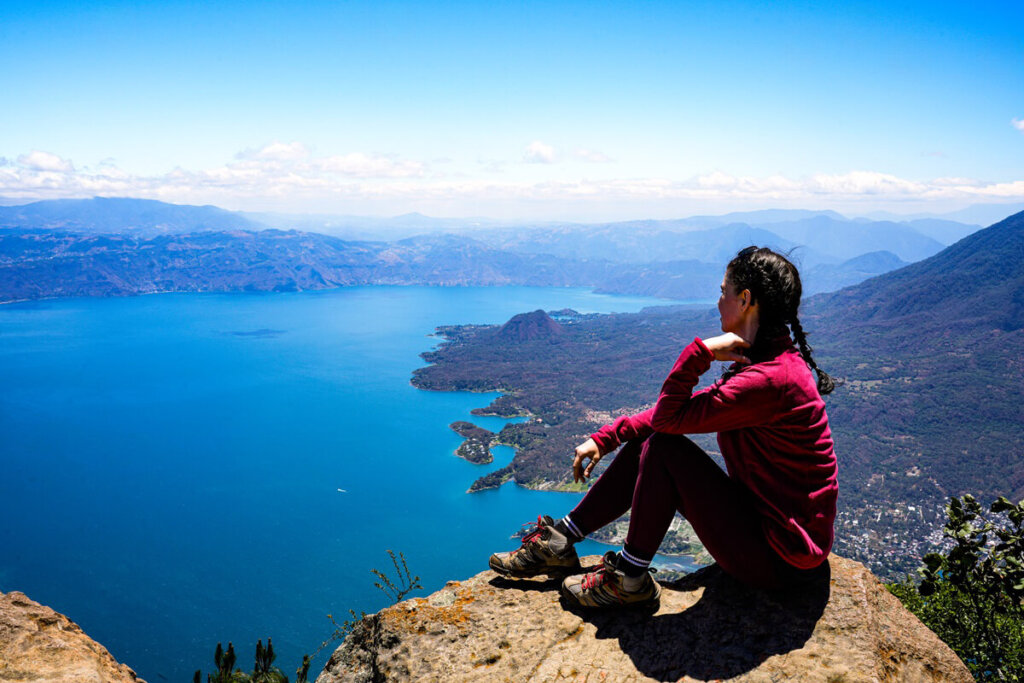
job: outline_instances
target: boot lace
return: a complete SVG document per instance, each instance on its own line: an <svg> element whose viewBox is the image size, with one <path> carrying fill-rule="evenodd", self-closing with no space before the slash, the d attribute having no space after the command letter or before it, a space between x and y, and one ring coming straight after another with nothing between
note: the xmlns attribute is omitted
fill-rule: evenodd
<svg viewBox="0 0 1024 683"><path fill-rule="evenodd" d="M539 515L536 523L529 523L521 525L523 529L531 529L523 536L520 548L513 552L513 557L520 563L529 563L541 558L537 549L537 544L542 540L543 528L543 516Z"/></svg>
<svg viewBox="0 0 1024 683"><path fill-rule="evenodd" d="M581 585L583 590L592 590L605 585L621 603L625 601L614 578L615 572L606 565L602 564L602 567L596 571L585 575L582 580Z"/></svg>
<svg viewBox="0 0 1024 683"><path fill-rule="evenodd" d="M533 528L522 538L522 546L526 546L529 544L541 539L543 530L543 516L539 515L536 523L529 523L523 524L521 528L525 529L531 527Z"/></svg>

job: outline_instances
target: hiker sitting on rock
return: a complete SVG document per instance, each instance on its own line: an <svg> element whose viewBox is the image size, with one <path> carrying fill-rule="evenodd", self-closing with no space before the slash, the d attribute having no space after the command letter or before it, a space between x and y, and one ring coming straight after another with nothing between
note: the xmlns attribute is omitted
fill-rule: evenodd
<svg viewBox="0 0 1024 683"><path fill-rule="evenodd" d="M817 367L797 315L802 289L798 271L788 259L766 248L747 247L726 266L718 304L723 335L695 340L684 348L663 385L655 407L604 426L575 450L574 480L585 481L601 458L624 444L612 462L570 514L557 521L544 515L515 551L492 554L489 567L505 576L566 575L561 592L570 605L601 607L657 603L661 590L647 570L677 510L688 520L709 553L725 572L750 585L777 590L808 581L826 560L833 542L837 492L836 458L822 395L833 391L833 380ZM607 552L598 571L582 576L574 543L631 510L629 531L621 552ZM728 474L684 434L715 432ZM714 360L734 362L723 376L707 389L692 391Z"/></svg>

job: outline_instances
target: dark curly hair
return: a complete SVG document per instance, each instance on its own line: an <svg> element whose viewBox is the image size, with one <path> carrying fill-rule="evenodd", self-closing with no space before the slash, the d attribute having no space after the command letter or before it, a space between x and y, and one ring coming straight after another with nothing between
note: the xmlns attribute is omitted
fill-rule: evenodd
<svg viewBox="0 0 1024 683"><path fill-rule="evenodd" d="M812 351L798 317L798 310L802 294L802 286L797 268L784 256L768 248L751 246L740 251L727 265L726 278L738 292L746 289L751 292L752 302L758 304L759 328L750 350L751 356L756 358L761 347L768 340L787 333L788 326L805 362L817 375L817 385L820 395L832 393L836 383L829 375L818 367L812 356ZM727 372L727 376L736 372L737 368Z"/></svg>

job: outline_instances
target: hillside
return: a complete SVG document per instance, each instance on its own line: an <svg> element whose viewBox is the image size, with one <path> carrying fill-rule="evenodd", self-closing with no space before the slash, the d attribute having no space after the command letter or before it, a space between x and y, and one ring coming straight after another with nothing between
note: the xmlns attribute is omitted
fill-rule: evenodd
<svg viewBox="0 0 1024 683"><path fill-rule="evenodd" d="M521 342L544 338L559 337L564 333L563 328L542 310L538 310L530 313L518 314L500 327L495 336L499 342Z"/></svg>
<svg viewBox="0 0 1024 683"><path fill-rule="evenodd" d="M834 324L893 323L913 324L934 333L953 325L964 330L990 326L1007 331L1019 330L1024 320L1024 211L960 240L940 253L879 278L809 302L808 307Z"/></svg>
<svg viewBox="0 0 1024 683"><path fill-rule="evenodd" d="M986 501L1003 494L1015 500L1024 496L1024 309L1020 304L1024 287L1024 213L968 237L927 260L832 294L819 295L806 301L802 317L821 366L846 383L826 399L840 464L840 488L837 551L869 564L879 574L894 577L917 566L920 556L939 542L943 505L949 496L971 493ZM497 485L509 479L528 486L574 488L563 455L601 424L650 404L679 349L695 336L717 332L717 315L705 309L657 308L634 314L558 318L565 332L556 344L537 341L495 344L491 327L444 328L450 342L422 356L430 365L415 372L414 384L431 390L500 389L507 392L485 412L510 415L529 411L536 420L506 427L499 439L519 447L511 466L481 477L476 488ZM713 438L701 437L697 442L713 451ZM719 374L714 367L704 378L707 383Z"/></svg>
<svg viewBox="0 0 1024 683"><path fill-rule="evenodd" d="M1024 280L1024 214L1018 214L966 238L929 259L832 294L819 295L806 302L805 327L817 331L812 339L824 366L847 382L828 403L841 458L842 508L860 517L860 531L847 530L846 541L866 549L899 547L900 539L935 529L934 513L949 496L971 493L986 501L1002 494L1016 501L1024 495Z"/></svg>

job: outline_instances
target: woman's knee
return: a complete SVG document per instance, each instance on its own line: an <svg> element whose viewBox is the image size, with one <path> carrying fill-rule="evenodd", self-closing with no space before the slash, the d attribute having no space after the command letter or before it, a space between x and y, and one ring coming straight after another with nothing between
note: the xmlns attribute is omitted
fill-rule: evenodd
<svg viewBox="0 0 1024 683"><path fill-rule="evenodd" d="M727 479L727 476L705 451L686 436L669 434L655 433L645 443L640 455L639 470L651 472L656 471L663 472L675 482L681 493L692 487L699 488L712 481Z"/></svg>
<svg viewBox="0 0 1024 683"><path fill-rule="evenodd" d="M646 444L647 439L634 439L624 443L615 456L616 461L624 461L634 463L638 461Z"/></svg>
<svg viewBox="0 0 1024 683"><path fill-rule="evenodd" d="M662 460L666 457L675 457L694 450L704 452L686 436L660 433L653 433L645 442L640 456L642 462L646 460Z"/></svg>

